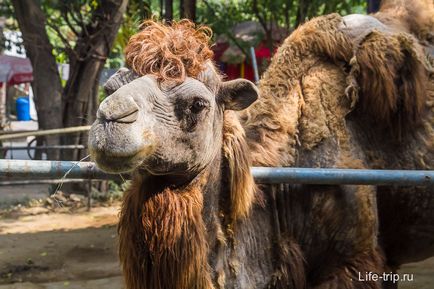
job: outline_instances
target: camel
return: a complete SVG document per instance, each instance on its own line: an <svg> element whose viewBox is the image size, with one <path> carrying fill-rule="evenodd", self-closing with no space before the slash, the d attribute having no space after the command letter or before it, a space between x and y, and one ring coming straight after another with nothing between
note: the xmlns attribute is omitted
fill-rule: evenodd
<svg viewBox="0 0 434 289"><path fill-rule="evenodd" d="M386 1L378 14L371 16L351 15L343 17L335 14L315 18L295 30L277 51L258 88L246 79L224 81L211 62L210 29L184 20L168 25L147 20L139 32L131 38L125 52L127 67L120 70L104 85L108 96L101 104L89 135L89 150L93 159L101 169L111 173L132 172L134 181L125 193L119 220L119 254L127 289L300 288L381 288L392 285L372 280L360 280L359 276L369 272L380 274L396 270L400 264L433 256L434 188L410 187L405 188L346 185L334 186L283 184L278 187L255 184L250 169L251 165L266 166L413 169L434 169L434 79L432 71L432 4L428 1L395 2L395 6ZM407 15L419 15L417 24L414 18Z"/></svg>

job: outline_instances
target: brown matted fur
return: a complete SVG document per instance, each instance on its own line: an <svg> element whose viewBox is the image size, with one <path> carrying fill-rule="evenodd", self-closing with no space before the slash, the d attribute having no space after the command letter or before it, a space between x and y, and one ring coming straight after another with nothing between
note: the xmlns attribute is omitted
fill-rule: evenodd
<svg viewBox="0 0 434 289"><path fill-rule="evenodd" d="M125 50L126 60L126 64L134 70L139 75L155 75L160 82L165 81L173 81L177 83L183 82L186 76L196 78L205 68L205 63L211 59L213 54L209 46L209 42L212 34L211 29L205 26L197 26L189 20L174 21L169 25L148 20L143 23L140 32L131 37Z"/></svg>
<svg viewBox="0 0 434 289"><path fill-rule="evenodd" d="M206 173L199 176L184 188L176 189L166 188L160 192L149 192L147 188L153 185L140 177L136 176L130 189L126 192L122 205L118 229L119 237L119 254L127 289L163 289L167 288L186 289L209 289L213 288L208 268L207 257L208 250L205 225L202 219L203 199L202 189L206 181Z"/></svg>
<svg viewBox="0 0 434 289"><path fill-rule="evenodd" d="M268 166L292 166L296 159L296 148L300 141L300 121L305 104L303 94L303 79L313 67L324 61L350 70L346 75L348 83L341 83L347 87L347 96L350 101L349 109L360 108L364 115L370 116L378 125L394 130L396 136L407 127L419 122L423 117L423 113L426 109L427 93L426 87L429 71L425 64L421 47L415 37L408 33L390 31L386 32L372 31L362 39L354 39L342 29L343 19L339 14L332 14L315 18L296 29L285 41L273 58L259 85L261 100L255 103L244 114L244 127L247 133L250 148L255 165ZM309 144L302 142L306 146L314 147L317 143ZM282 101L292 105L281 105Z"/></svg>
<svg viewBox="0 0 434 289"><path fill-rule="evenodd" d="M400 125L410 125L419 120L423 112L426 99L426 92L427 74L423 62L423 53L421 48L414 37L405 33L397 33L391 34L373 31L364 40L356 51L356 57L360 73L358 76L359 83L361 87L362 96L360 100L363 109L380 122L384 121L389 125L398 123Z"/></svg>
<svg viewBox="0 0 434 289"><path fill-rule="evenodd" d="M433 41L432 39L434 31L434 2L431 0L383 0L381 4L380 12L376 13L374 16L382 22L396 29L408 32L410 32L423 41Z"/></svg>
<svg viewBox="0 0 434 289"><path fill-rule="evenodd" d="M224 117L223 140L223 153L228 163L230 175L231 216L233 220L240 218L248 217L251 208L257 194L256 185L250 170L251 162L249 148L245 138L245 132L238 119L238 116L232 111L226 111Z"/></svg>

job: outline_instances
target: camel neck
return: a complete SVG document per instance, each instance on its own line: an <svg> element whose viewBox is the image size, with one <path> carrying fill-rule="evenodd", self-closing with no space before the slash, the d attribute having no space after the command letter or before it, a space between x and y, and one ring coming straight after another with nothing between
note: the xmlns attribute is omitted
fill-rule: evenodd
<svg viewBox="0 0 434 289"><path fill-rule="evenodd" d="M125 279L128 289L207 289L212 287L207 260L208 249L205 225L202 217L203 205L203 189L207 181L208 172L204 172L186 185L175 188L167 187L158 192L154 190L158 187L153 178L141 179L134 181L129 191L126 192L121 212L119 227L120 249L120 257L123 267Z"/></svg>

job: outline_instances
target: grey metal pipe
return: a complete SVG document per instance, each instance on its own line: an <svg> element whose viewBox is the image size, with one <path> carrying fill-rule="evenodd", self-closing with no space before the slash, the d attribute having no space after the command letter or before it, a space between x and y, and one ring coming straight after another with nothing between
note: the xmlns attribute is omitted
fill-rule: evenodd
<svg viewBox="0 0 434 289"><path fill-rule="evenodd" d="M89 125L90 126L85 126L71 127L55 129L45 130L32 131L16 133L10 134L0 135L0 141L27 137L32 136L39 136L52 135L65 134L89 131L91 126Z"/></svg>
<svg viewBox="0 0 434 289"><path fill-rule="evenodd" d="M271 184L286 183L320 184L331 185L347 184L358 185L425 185L434 185L434 171L400 170L365 170L351 169L301 168L284 168L252 167L252 173L257 183L267 183ZM90 162L48 161L6 160L0 160L0 178L7 179L57 179L61 178L68 179L122 179L120 175L107 174L98 169L94 163Z"/></svg>
<svg viewBox="0 0 434 289"><path fill-rule="evenodd" d="M320 184L327 185L399 185L403 186L410 185L434 185L434 171L406 170L378 170L356 169L312 168L283 168L255 167L251 169L257 183L272 183L270 184L287 183Z"/></svg>
<svg viewBox="0 0 434 289"><path fill-rule="evenodd" d="M70 179L116 179L119 175L110 175L98 169L94 163L90 162L55 161L42 161L20 160L0 160L0 177L5 178L9 180L14 179L63 179L61 178Z"/></svg>
<svg viewBox="0 0 434 289"><path fill-rule="evenodd" d="M14 146L0 147L0 151L9 150L36 150L55 149L85 149L87 148L83 145L53 145L49 146Z"/></svg>
<svg viewBox="0 0 434 289"><path fill-rule="evenodd" d="M85 179L66 179L62 180L56 179L49 180L45 179L36 179L38 180L32 179L34 180L20 180L4 181L0 181L0 187L5 186L25 186L30 185L45 184L50 185L62 183L78 183L88 181L90 180Z"/></svg>

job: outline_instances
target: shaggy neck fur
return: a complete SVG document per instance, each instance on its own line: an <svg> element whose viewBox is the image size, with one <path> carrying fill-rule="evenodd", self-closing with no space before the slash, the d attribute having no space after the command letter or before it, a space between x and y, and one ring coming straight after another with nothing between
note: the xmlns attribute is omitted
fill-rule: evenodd
<svg viewBox="0 0 434 289"><path fill-rule="evenodd" d="M202 190L208 174L204 172L184 187L174 188L167 187L160 191L152 191L159 182L158 177L151 177L147 179L136 178L131 188L126 194L122 208L119 227L120 243L120 257L123 267L127 289L159 289L174 288L181 289L194 288L201 289L213 288L210 280L207 259L207 246L205 228L202 218L203 200L203 194Z"/></svg>
<svg viewBox="0 0 434 289"><path fill-rule="evenodd" d="M208 263L208 240L203 215L205 190L208 184L211 171L217 169L211 163L206 169L186 185L173 188L167 180L160 177L144 177L137 172L131 187L125 194L121 211L119 227L119 253L125 277L126 288L131 289L205 289L214 288L211 280ZM229 178L224 182L230 185L230 207L229 218L233 220L247 216L252 205L255 188L249 167L250 162L242 128L234 115L225 114L222 154L229 167L229 174L224 174Z"/></svg>

